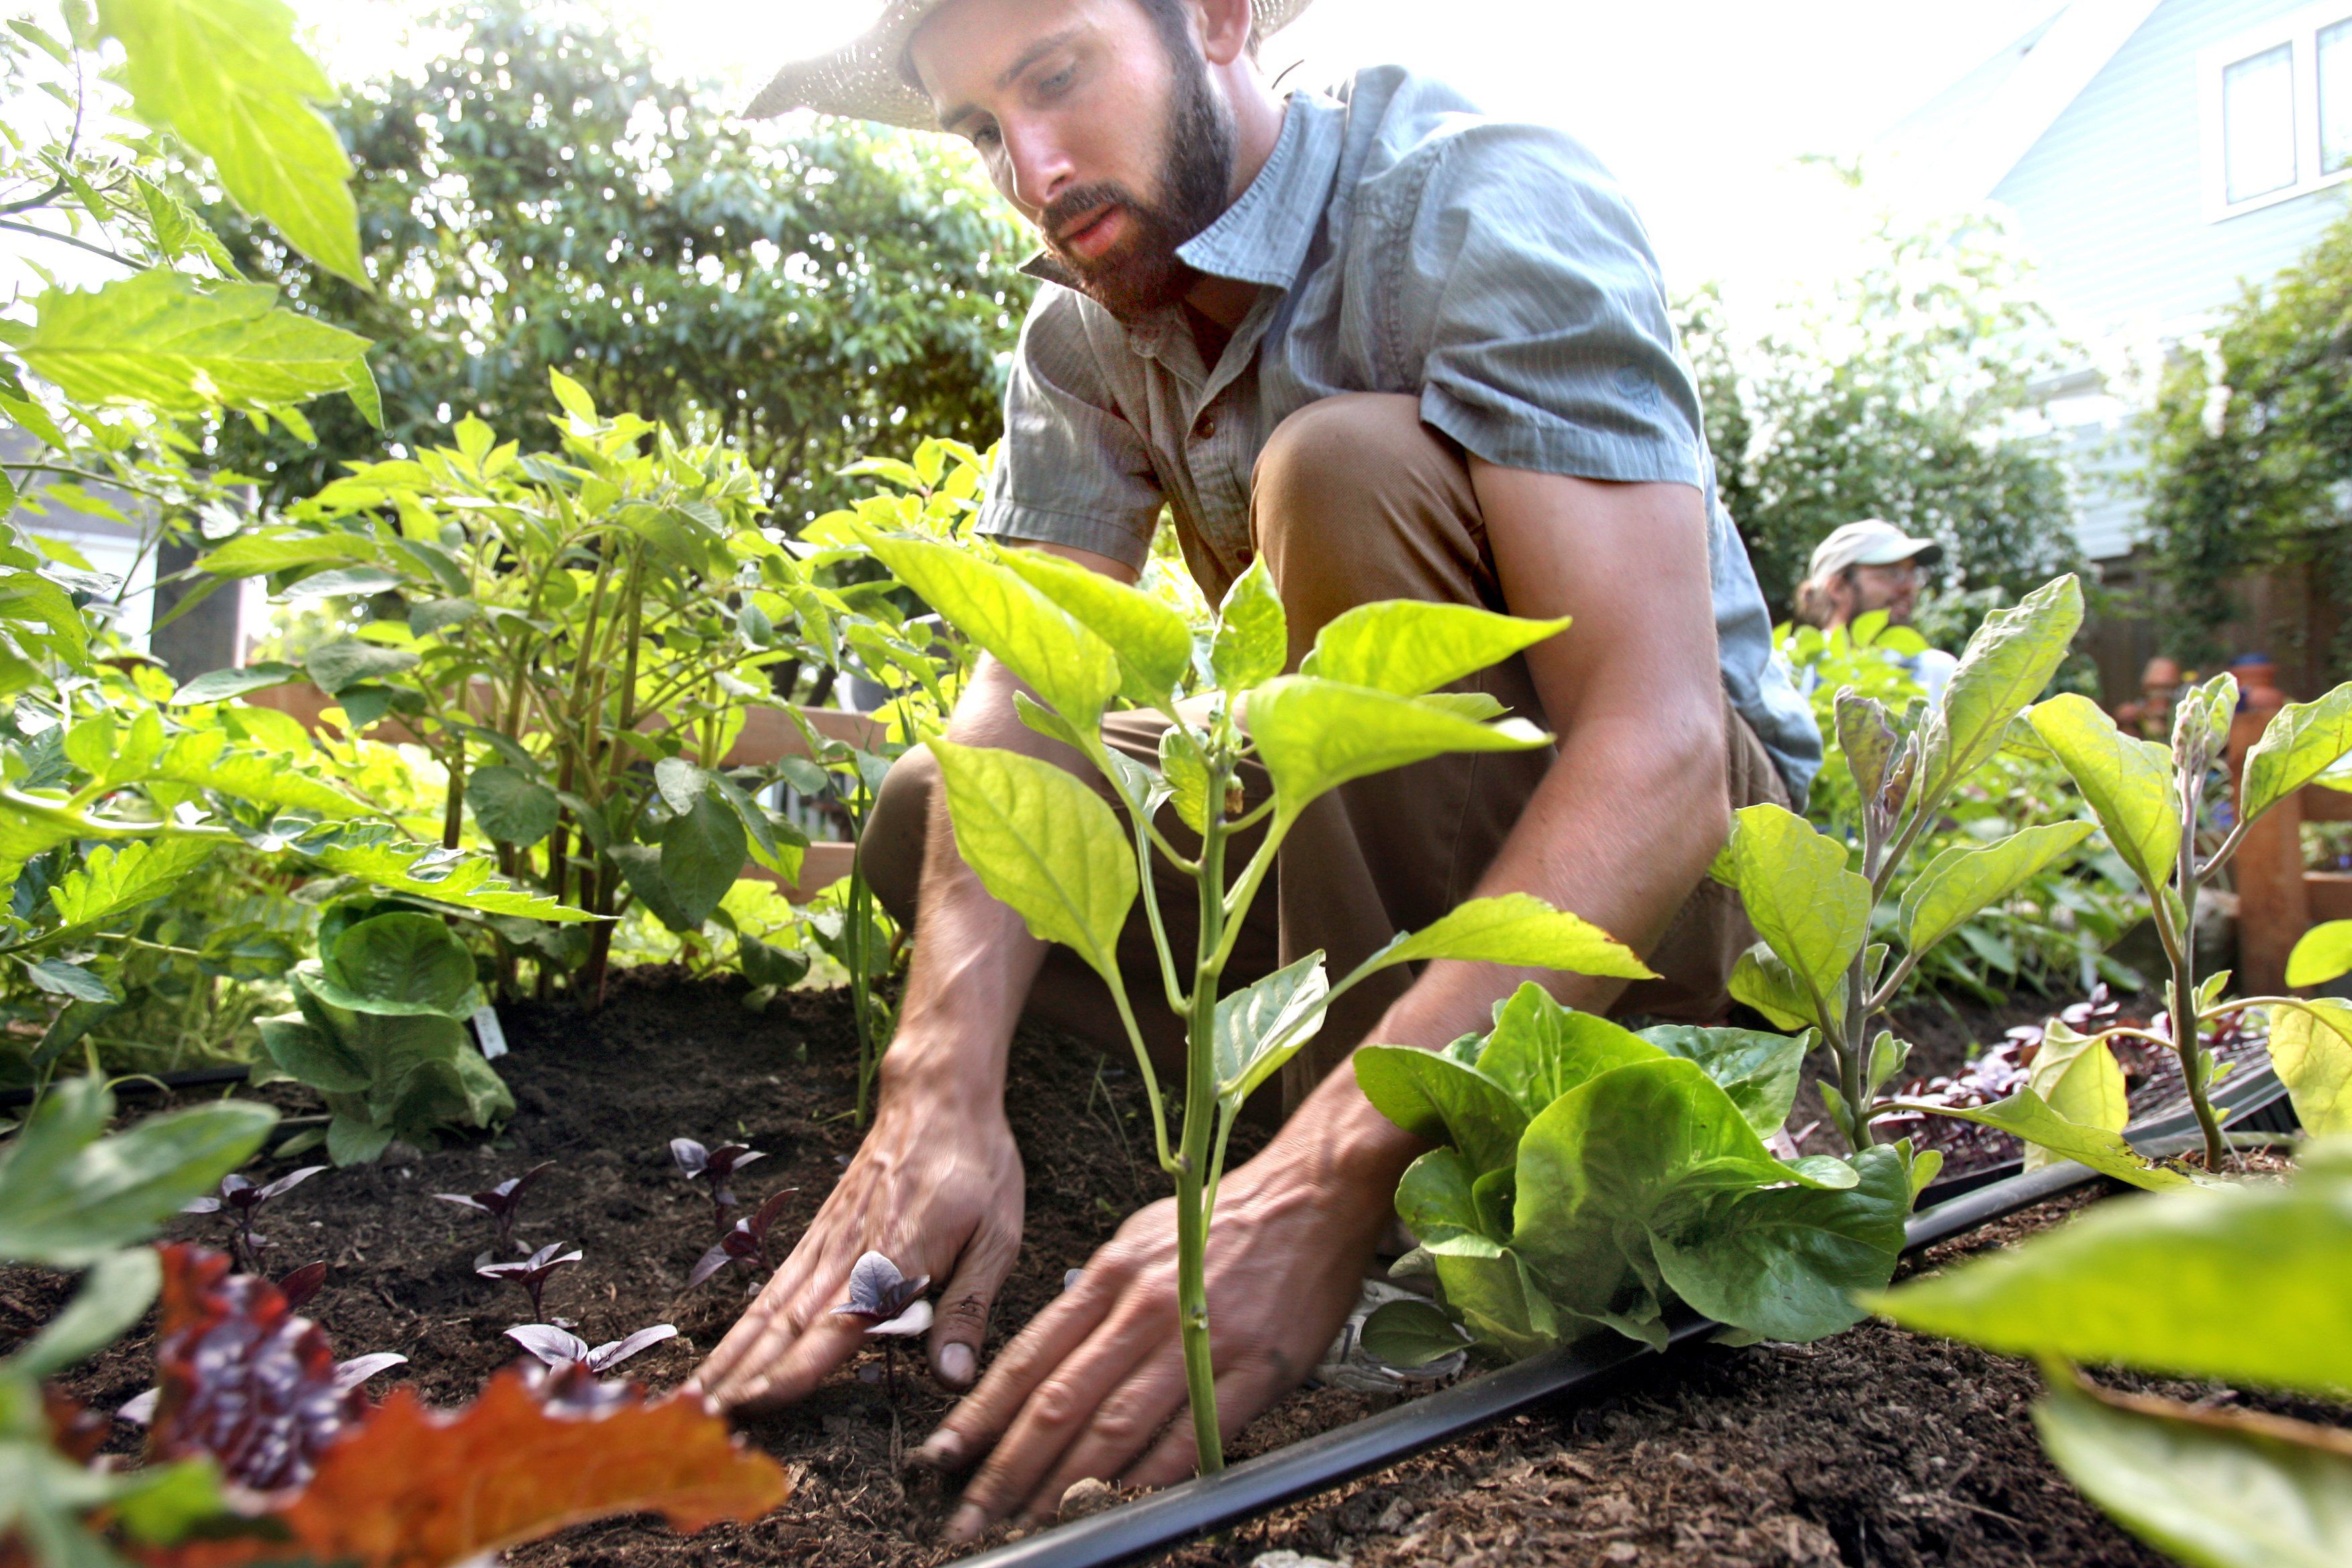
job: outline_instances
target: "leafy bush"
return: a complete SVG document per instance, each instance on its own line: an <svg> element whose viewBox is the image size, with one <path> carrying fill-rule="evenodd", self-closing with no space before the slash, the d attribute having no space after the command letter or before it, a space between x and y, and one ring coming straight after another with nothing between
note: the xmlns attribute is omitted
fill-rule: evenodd
<svg viewBox="0 0 2352 1568"><path fill-rule="evenodd" d="M455 1124L486 1129L502 1123L515 1109L511 1095L467 1037L463 1023L481 1003L472 954L440 919L409 910L381 904L338 906L320 923L320 961L298 967L292 976L299 1014L261 1021L264 1046L279 1069L320 1093L331 1114L324 1144L337 1165L373 1162L395 1137L430 1151L440 1129Z"/></svg>
<svg viewBox="0 0 2352 1568"><path fill-rule="evenodd" d="M2050 1391L2033 1412L2046 1452L2084 1491L2148 1544L2198 1568L2320 1568L2352 1557L2352 1432L2221 1402L2196 1402L2106 1389L2078 1370L2078 1363L2217 1383L2340 1405L2352 1395L2352 1296L2344 1276L2352 1244L2352 1148L2340 1139L2305 1147L2293 1181L2180 1192L2111 1204L2015 1247L1986 1255L1873 1299L1868 1305L1904 1326L2040 1359Z"/></svg>
<svg viewBox="0 0 2352 1568"><path fill-rule="evenodd" d="M1454 957L1637 977L1649 973L1630 952L1583 921L1524 894L1470 900L1423 932L1399 937L1333 984L1318 952L1223 997L1219 985L1249 908L1300 811L1345 781L1446 752L1533 749L1549 738L1522 720L1494 721L1500 706L1436 689L1559 632L1566 621L1530 622L1464 606L1395 601L1357 606L1323 627L1298 676L1286 676L1286 619L1264 563L1254 563L1229 589L1213 626L1197 630L1162 599L1044 552L860 528L863 543L944 618L1027 684L1015 706L1031 729L1078 750L1116 792L1127 822L1089 785L1055 764L1013 752L932 741L959 851L989 892L1019 912L1036 936L1069 946L1108 986L1147 1085L1158 1155L1177 1191L1180 1323L1193 1429L1203 1469L1222 1467L1203 1268L1207 1233L1231 1125L1244 1100L1316 1033L1330 1003L1371 973L1400 963ZM1181 1130L1172 1140L1160 1081L1138 1026L1115 950L1141 891L1170 1008L1185 1021L1189 1044ZM1191 878L1198 890L1199 951L1182 960L1171 950L1148 865L1156 851ZM1106 745L1101 719L1115 698L1162 712L1171 722L1156 770ZM1275 793L1254 808L1241 802L1236 768L1251 754L1267 770ZM1246 866L1225 864L1234 834L1262 820L1267 830ZM1201 844L1187 856L1156 825L1170 807ZM1177 708L1188 691L1214 700ZM1234 717L1245 695L1249 729Z"/></svg>
<svg viewBox="0 0 2352 1568"><path fill-rule="evenodd" d="M1994 1003L2018 984L2049 994L2105 983L2137 991L2144 977L2108 956L2108 949L2147 913L2147 904L2123 862L2103 846L2089 843L2035 872L2003 899L1977 911L1909 972L1895 998L1908 1001L1928 988L1955 989ZM1886 625L1883 612L1872 612L1836 632L1799 626L1780 627L1778 644L1809 697L1827 750L1807 805L1807 816L1832 837L1856 845L1861 841L1862 799L1840 749L1835 705L1847 689L1901 714L1927 693L1903 661L1929 646L1916 631ZM2073 780L2053 759L2004 749L1954 791L1936 823L1923 831L1918 857L1899 867L1872 916L1874 935L1899 932L1903 902L1923 866L1947 848L1964 848L1997 840L2015 822L2045 819L2072 812Z"/></svg>

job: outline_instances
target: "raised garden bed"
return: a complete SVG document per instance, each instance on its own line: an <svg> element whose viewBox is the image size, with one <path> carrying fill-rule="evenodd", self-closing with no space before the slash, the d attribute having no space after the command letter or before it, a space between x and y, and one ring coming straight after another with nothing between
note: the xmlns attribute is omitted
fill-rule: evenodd
<svg viewBox="0 0 2352 1568"><path fill-rule="evenodd" d="M1874 1326L1816 1346L1700 1351L1647 1365L1612 1396L1572 1409L1542 1407L1178 1553L1178 1562L1244 1562L1277 1547L1380 1563L1499 1561L1725 1563L2142 1563L2157 1562L2096 1513L2042 1459L2025 1410L2036 1380L2025 1367ZM276 1202L262 1226L273 1270L326 1258L331 1278L311 1309L343 1355L392 1350L411 1359L397 1371L433 1402L457 1402L516 1354L499 1331L520 1320L519 1299L472 1273L489 1226L429 1195L476 1190L547 1159L560 1162L532 1194L518 1234L533 1246L560 1239L587 1256L550 1287L547 1304L594 1343L656 1321L676 1322L681 1336L638 1357L629 1373L662 1388L680 1381L740 1310L741 1286L722 1279L682 1294L685 1275L711 1239L708 1198L679 1177L664 1145L671 1136L743 1141L769 1152L739 1184L747 1202L787 1185L802 1190L782 1223L796 1231L858 1141L847 1119L856 1049L844 997L791 993L760 1016L740 1008L736 981L689 983L640 971L593 1017L560 1006L509 1009L505 1071L520 1109L502 1138L317 1177ZM802 1563L855 1567L944 1561L933 1540L952 1490L899 1462L949 1405L923 1376L902 1378L895 1408L880 1384L877 1352L791 1411L751 1424L751 1437L796 1470L800 1488L787 1507L756 1525L681 1539L635 1521L589 1527L512 1554L518 1563ZM1133 1208L1159 1194L1158 1174L1129 1118L1140 1099L1130 1078L1078 1044L1025 1032L1016 1048L1009 1114L1028 1170L1028 1222L1023 1256L1000 1300L992 1343L1017 1329ZM1232 1451L1239 1461L1375 1414L1386 1401L1325 1388L1299 1393L1254 1425ZM142 1331L71 1374L71 1392L104 1410L148 1386L152 1342ZM63 1301L54 1278L15 1269L0 1275L0 1311L18 1334ZM264 1089L295 1115L310 1110L301 1090ZM208 1222L189 1219L173 1234L215 1240Z"/></svg>

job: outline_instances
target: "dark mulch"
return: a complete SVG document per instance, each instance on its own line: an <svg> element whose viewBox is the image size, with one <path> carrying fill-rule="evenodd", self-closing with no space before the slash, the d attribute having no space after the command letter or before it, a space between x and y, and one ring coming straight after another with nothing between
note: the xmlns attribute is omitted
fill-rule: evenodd
<svg viewBox="0 0 2352 1568"><path fill-rule="evenodd" d="M1815 1346L1711 1350L1678 1359L1593 1406L1520 1418L1181 1553L1179 1562L1243 1563L1276 1548L1375 1563L2001 1564L2154 1564L2104 1521L2041 1458L2027 1413L2037 1380L2025 1367L1874 1327ZM802 1191L786 1225L803 1223L858 1140L848 1120L856 1048L842 995L790 994L762 1016L740 1008L737 984L642 973L625 981L602 1014L526 1005L506 1012L519 1115L499 1140L320 1176L274 1205L263 1225L275 1270L325 1257L335 1271L313 1310L342 1355L393 1349L412 1359L375 1386L406 1376L433 1402L460 1401L515 1354L499 1331L524 1318L521 1300L472 1274L489 1226L428 1194L486 1186L543 1158L562 1162L530 1197L521 1236L582 1246L587 1259L550 1286L549 1311L576 1318L592 1343L664 1320L682 1331L628 1369L656 1389L678 1383L741 1310L741 1285L719 1282L681 1297L683 1278L713 1236L707 1198L678 1177L664 1147L672 1135L748 1142L770 1153L738 1185L748 1203L785 1185ZM947 1397L904 1366L896 1407L875 1381L879 1352L839 1373L800 1407L747 1428L794 1472L796 1495L770 1519L681 1540L639 1520L586 1527L511 1556L532 1568L791 1562L840 1568L912 1568L946 1558L931 1541L953 1498L940 1482L898 1462L947 1408ZM992 1350L1047 1300L1130 1209L1161 1194L1132 1076L1065 1038L1025 1030L1016 1043L1009 1114L1027 1167L1028 1218L1024 1256L999 1304ZM1327 1390L1299 1394L1256 1423L1234 1449L1241 1458L1370 1413L1371 1399ZM145 1328L72 1374L71 1393L110 1409L148 1384L152 1337ZM61 1282L25 1269L0 1271L0 1348L64 1300ZM292 1111L310 1110L299 1089L265 1091ZM177 1235L209 1238L193 1219Z"/></svg>

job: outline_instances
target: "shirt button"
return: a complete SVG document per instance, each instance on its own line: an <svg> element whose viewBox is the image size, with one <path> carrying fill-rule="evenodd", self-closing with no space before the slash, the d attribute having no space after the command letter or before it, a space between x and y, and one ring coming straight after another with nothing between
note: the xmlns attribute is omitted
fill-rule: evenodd
<svg viewBox="0 0 2352 1568"><path fill-rule="evenodd" d="M1214 437L1217 427L1217 417L1213 411L1202 413L1194 423L1193 431L1196 439L1207 440Z"/></svg>

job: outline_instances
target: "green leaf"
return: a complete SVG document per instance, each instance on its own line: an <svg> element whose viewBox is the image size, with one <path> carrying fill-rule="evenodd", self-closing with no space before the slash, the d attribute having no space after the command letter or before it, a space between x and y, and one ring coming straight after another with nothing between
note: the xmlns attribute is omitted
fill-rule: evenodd
<svg viewBox="0 0 2352 1568"><path fill-rule="evenodd" d="M1441 1054L1405 1047L1373 1045L1359 1047L1352 1058L1357 1082L1374 1107L1391 1121L1416 1137L1459 1149L1475 1175L1511 1169L1517 1156L1517 1147L1529 1118L1504 1088L1477 1071Z"/></svg>
<svg viewBox="0 0 2352 1568"><path fill-rule="evenodd" d="M1425 1152L1409 1166L1396 1191L1395 1212L1420 1246L1437 1257L1501 1258L1509 1230L1493 1235L1481 1216L1473 1191L1477 1173L1458 1149L1444 1147Z"/></svg>
<svg viewBox="0 0 2352 1568"><path fill-rule="evenodd" d="M122 1003L123 997L110 984L88 968L64 959L52 957L35 961L22 961L30 978L41 990L91 1003Z"/></svg>
<svg viewBox="0 0 2352 1568"><path fill-rule="evenodd" d="M2073 854L2095 827L2090 822L2072 821L2030 826L1981 848L1954 846L1933 858L1903 894L1902 906L1906 942L1913 953L1924 952L1964 924L1979 911L2006 899L2036 876Z"/></svg>
<svg viewBox="0 0 2352 1568"><path fill-rule="evenodd" d="M687 910L662 874L660 848L656 846L614 844L604 852L616 864L637 900L669 931L682 932L698 930L701 922L690 919Z"/></svg>
<svg viewBox="0 0 2352 1568"><path fill-rule="evenodd" d="M380 1159L394 1135L390 1126L377 1126L362 1117L338 1112L331 1116L325 1143L331 1162L339 1168L371 1163Z"/></svg>
<svg viewBox="0 0 2352 1568"><path fill-rule="evenodd" d="M248 666L215 670L194 678L180 687L169 700L172 707L226 701L261 689L301 679L303 673L297 666L278 661L267 661Z"/></svg>
<svg viewBox="0 0 2352 1568"><path fill-rule="evenodd" d="M381 426L380 396L364 358L367 341L322 321L276 306L276 289L266 284L216 283L203 288L179 272L156 268L88 292L49 289L35 299L39 319L11 345L26 362L77 402L142 404L175 416L200 416L218 407L276 412L331 392L346 392L372 425Z"/></svg>
<svg viewBox="0 0 2352 1568"><path fill-rule="evenodd" d="M490 839L524 847L538 844L556 829L562 808L555 792L517 768L502 764L478 768L466 780L465 802L481 830Z"/></svg>
<svg viewBox="0 0 2352 1568"><path fill-rule="evenodd" d="M709 775L709 787L741 825L748 837L747 850L754 861L791 881L797 882L806 846L805 836L786 822L780 834L778 822L735 782L721 774Z"/></svg>
<svg viewBox="0 0 2352 1568"><path fill-rule="evenodd" d="M711 774L683 757L669 757L659 760L655 765L654 773L657 792L672 812L683 815L690 810L708 787Z"/></svg>
<svg viewBox="0 0 2352 1568"><path fill-rule="evenodd" d="M2292 988L2321 985L2352 971L2352 920L2337 920L2312 926L2297 940L2288 960L2284 982Z"/></svg>
<svg viewBox="0 0 2352 1568"><path fill-rule="evenodd" d="M1760 942L1736 961L1727 986L1735 999L1759 1011L1776 1026L1792 1031L1823 1024L1814 1002L1786 964ZM1843 1019L1846 986L1843 979L1833 994L1823 999L1832 1019Z"/></svg>
<svg viewBox="0 0 2352 1568"><path fill-rule="evenodd" d="M1237 1107L1320 1030L1329 984L1319 950L1219 1000L1214 1012L1215 1079L1217 1098L1230 1109Z"/></svg>
<svg viewBox="0 0 2352 1568"><path fill-rule="evenodd" d="M2220 1419L2197 1419L2186 1410L2178 1417L2108 1403L2056 1385L2034 1411L2037 1426L2049 1455L2085 1495L2141 1539L2192 1568L2334 1568L2352 1559L2352 1457Z"/></svg>
<svg viewBox="0 0 2352 1568"><path fill-rule="evenodd" d="M1414 1300L1392 1300L1381 1304L1367 1316L1360 1331L1359 1342L1365 1352L1389 1366L1409 1370L1429 1365L1464 1349L1465 1342L1460 1331L1440 1308L1430 1302Z"/></svg>
<svg viewBox="0 0 2352 1568"><path fill-rule="evenodd" d="M335 130L314 106L338 97L331 83L295 40L293 11L278 0L98 0L100 27L122 44L127 57L121 74L142 121L171 130L186 144L210 159L224 188L247 212L268 219L294 247L366 292L372 288L361 260L349 162Z"/></svg>
<svg viewBox="0 0 2352 1568"><path fill-rule="evenodd" d="M482 912L563 923L587 921L599 918L541 894L522 890L495 874L495 863L486 855L456 853L408 841L379 824L339 825L298 841L293 850L329 870L365 879L381 889Z"/></svg>
<svg viewBox="0 0 2352 1568"><path fill-rule="evenodd" d="M1603 1072L1633 1063L1660 1059L1663 1054L1657 1047L1603 1018L1562 1006L1538 984L1528 981L1495 1007L1495 1026L1475 1064L1480 1075L1500 1085L1530 1118L1539 1114L1559 1097Z"/></svg>
<svg viewBox="0 0 2352 1568"><path fill-rule="evenodd" d="M314 994L331 1005L376 1016L433 1016L463 1020L480 1004L472 954L439 918L417 912L393 911L364 920L344 931L322 957L319 974L305 977Z"/></svg>
<svg viewBox="0 0 2352 1568"><path fill-rule="evenodd" d="M33 1340L0 1364L0 1373L22 1378L45 1378L63 1370L111 1343L137 1323L160 1291L161 1271L158 1257L150 1247L136 1247L101 1257L89 1268L73 1300L46 1325Z"/></svg>
<svg viewBox="0 0 2352 1568"><path fill-rule="evenodd" d="M1672 1056L1696 1062L1727 1094L1758 1134L1767 1137L1782 1129L1800 1085L1803 1059L1810 1047L1810 1037L1731 1028L1668 1025L1641 1030L1639 1037Z"/></svg>
<svg viewBox="0 0 2352 1568"><path fill-rule="evenodd" d="M199 563L206 573L221 577L244 577L289 570L301 566L375 562L379 555L373 544L364 536L351 532L320 533L291 530L243 532L208 552Z"/></svg>
<svg viewBox="0 0 2352 1568"><path fill-rule="evenodd" d="M977 556L962 546L866 532L864 536L869 549L894 574L978 646L999 659L1072 726L1090 735L1120 680L1118 661L1108 645L1007 567Z"/></svg>
<svg viewBox="0 0 2352 1568"><path fill-rule="evenodd" d="M1934 810L1951 788L1992 757L2001 747L2011 720L2037 698L2063 662L2084 615L2080 583L2071 573L2036 589L2013 607L1990 613L1971 638L1922 733L1920 782L1915 796L1924 809Z"/></svg>
<svg viewBox="0 0 2352 1568"><path fill-rule="evenodd" d="M1912 1201L1911 1177L1901 1156L1892 1148L1875 1145L1856 1156L1854 1186L1832 1192L1789 1186L1746 1193L1711 1204L1675 1235L1653 1234L1653 1248L1659 1270L1677 1296L1707 1317L1771 1339L1803 1342L1848 1327L1864 1315L1852 1301L1855 1292L1884 1288L1901 1255Z"/></svg>
<svg viewBox="0 0 2352 1568"><path fill-rule="evenodd" d="M739 964L747 982L754 988L789 989L805 977L811 965L808 953L780 950L756 937L745 935L738 938Z"/></svg>
<svg viewBox="0 0 2352 1568"><path fill-rule="evenodd" d="M1578 915L1559 910L1529 894L1514 893L1466 900L1419 932L1399 936L1373 957L1372 967L1386 967L1401 963L1446 959L1551 968L1591 975L1641 979L1655 975L1628 947Z"/></svg>
<svg viewBox="0 0 2352 1568"><path fill-rule="evenodd" d="M708 792L696 795L690 809L672 819L663 829L660 844L661 874L690 927L699 928L741 875L749 854L747 833L732 810Z"/></svg>
<svg viewBox="0 0 2352 1568"><path fill-rule="evenodd" d="M2302 1128L2316 1136L2352 1131L2352 1003L2325 997L2297 1006L2274 1006L2269 1009L2270 1032L2268 1048L2273 1067L2286 1088Z"/></svg>
<svg viewBox="0 0 2352 1568"><path fill-rule="evenodd" d="M1061 768L1012 752L930 742L941 773L959 852L991 894L1014 910L1038 938L1068 946L1115 987L1118 983L1117 943L1139 889L1133 847L1111 809L1095 791Z"/></svg>
<svg viewBox="0 0 2352 1568"><path fill-rule="evenodd" d="M255 750L229 750L229 735L220 729L187 731L173 737L152 764L152 777L207 789L279 811L299 811L328 818L349 818L365 808L333 786L289 766L287 755Z"/></svg>
<svg viewBox="0 0 2352 1568"><path fill-rule="evenodd" d="M276 1110L250 1100L221 1100L152 1118L122 1133L99 1139L113 1110L112 1097L96 1079L55 1085L0 1157L0 1258L62 1268L80 1268L152 1235L155 1227L252 1156L277 1121Z"/></svg>
<svg viewBox="0 0 2352 1568"><path fill-rule="evenodd" d="M2123 736L2110 716L2086 697L2068 692L2036 705L2028 714L2035 731L2065 766L2116 849L2147 887L2159 887L2170 877L2181 838L2179 795L2168 746Z"/></svg>
<svg viewBox="0 0 2352 1568"><path fill-rule="evenodd" d="M365 1092L373 1079L368 1067L329 1032L294 1016L257 1020L265 1049L277 1066L300 1082L323 1093L352 1094Z"/></svg>
<svg viewBox="0 0 2352 1568"><path fill-rule="evenodd" d="M1171 726L1161 731L1159 747L1161 775L1170 789L1170 797L1181 821L1195 834L1204 833L1209 811L1207 766L1199 748L1179 726Z"/></svg>
<svg viewBox="0 0 2352 1568"><path fill-rule="evenodd" d="M2043 1037L2029 1073L2028 1086L2045 1101L2051 1110L2070 1122L2121 1135L2129 1120L2129 1106L2125 1076L2105 1042L2095 1036L2083 1036L2057 1017L2045 1024ZM2061 1157L2041 1145L2030 1143L2025 1150L2024 1169L2032 1172L2057 1163Z"/></svg>
<svg viewBox="0 0 2352 1568"><path fill-rule="evenodd" d="M1230 586L1220 607L1218 624L1211 644L1209 662L1212 675L1220 689L1231 694L1249 690L1279 675L1287 660L1286 617L1263 556L1257 557Z"/></svg>
<svg viewBox="0 0 2352 1568"><path fill-rule="evenodd" d="M406 650L383 647L346 635L314 647L306 657L303 666L312 680L329 696L340 696L348 688L364 681L380 680L406 672L420 664L419 655Z"/></svg>
<svg viewBox="0 0 2352 1568"><path fill-rule="evenodd" d="M2152 1163L2139 1156L2117 1131L2072 1123L2054 1110L2029 1086L2007 1099L1984 1107L1963 1109L1902 1102L1916 1109L1996 1128L2130 1184L2153 1191L2189 1185L2189 1178L2172 1169Z"/></svg>
<svg viewBox="0 0 2352 1568"><path fill-rule="evenodd" d="M1470 605L1412 600L1391 600L1356 605L1325 625L1301 666L1300 674L1412 697L1436 690L1566 630L1570 618L1527 620Z"/></svg>
<svg viewBox="0 0 2352 1568"><path fill-rule="evenodd" d="M1110 647L1121 666L1120 695L1143 707L1157 707L1170 702L1192 668L1192 632L1181 616L1161 600L1062 557L1034 550L1007 550L1000 556L1004 564Z"/></svg>
<svg viewBox="0 0 2352 1568"><path fill-rule="evenodd" d="M410 610L406 623L413 636L422 637L438 633L478 616L483 612L479 602L470 597L458 596L432 599L416 603Z"/></svg>
<svg viewBox="0 0 2352 1568"><path fill-rule="evenodd" d="M213 846L206 840L191 837L173 837L92 848L83 862L49 890L62 921L69 926L99 923L171 892L178 883L209 857Z"/></svg>
<svg viewBox="0 0 2352 1568"><path fill-rule="evenodd" d="M2352 1180L2305 1172L2291 1183L2197 1187L2101 1205L2058 1228L1906 1284L1867 1304L1909 1329L1977 1342L2003 1354L2032 1355L2342 1399L2352 1394Z"/></svg>
<svg viewBox="0 0 2352 1568"><path fill-rule="evenodd" d="M1899 740L1891 715L1884 703L1849 689L1839 690L1834 700L1834 717L1837 742L1862 798L1866 802L1880 794Z"/></svg>
<svg viewBox="0 0 2352 1568"><path fill-rule="evenodd" d="M1762 802L1737 811L1726 856L1731 879L1759 934L1811 996L1826 999L1839 989L1867 935L1872 900L1869 881L1849 869L1847 847L1781 806Z"/></svg>
<svg viewBox="0 0 2352 1568"><path fill-rule="evenodd" d="M2286 704L2271 719L2259 740L2249 749L2244 763L2240 813L2246 821L2256 819L2278 802L2311 782L2352 749L2352 683L2338 686L2313 702Z"/></svg>
<svg viewBox="0 0 2352 1568"><path fill-rule="evenodd" d="M1533 750L1548 745L1550 736L1518 719L1484 725L1387 693L1302 677L1280 677L1258 688L1248 695L1246 723L1260 759L1275 781L1278 820L1292 820L1316 797L1349 781L1449 752Z"/></svg>

